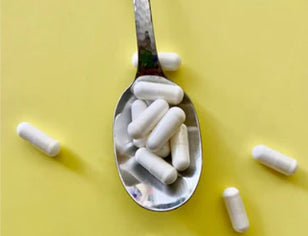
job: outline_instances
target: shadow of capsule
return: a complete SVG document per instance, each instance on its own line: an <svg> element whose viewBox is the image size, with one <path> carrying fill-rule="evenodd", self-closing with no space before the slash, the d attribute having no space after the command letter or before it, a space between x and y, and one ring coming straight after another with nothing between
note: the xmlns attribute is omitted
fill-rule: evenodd
<svg viewBox="0 0 308 236"><path fill-rule="evenodd" d="M288 177L289 176L282 176L280 175L281 178L287 178L289 182L297 186L298 187L302 188L306 191L308 192L308 171L305 169L301 168L300 164L299 162L299 166L297 170L293 175ZM279 175L279 173L276 173L276 175Z"/></svg>
<svg viewBox="0 0 308 236"><path fill-rule="evenodd" d="M87 163L82 160L78 155L66 147L61 147L61 151L59 155L55 157L54 158L55 161L72 171L76 173L83 174L87 171L86 170Z"/></svg>
<svg viewBox="0 0 308 236"><path fill-rule="evenodd" d="M56 162L71 171L77 174L91 182L100 185L104 183L104 176L103 172L98 169L95 168L85 161L78 155L67 147L62 147L59 155L53 158Z"/></svg>

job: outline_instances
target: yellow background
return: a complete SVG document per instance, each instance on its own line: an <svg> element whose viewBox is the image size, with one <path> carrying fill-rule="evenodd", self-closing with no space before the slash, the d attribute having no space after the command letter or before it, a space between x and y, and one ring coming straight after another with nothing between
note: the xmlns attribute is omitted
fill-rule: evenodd
<svg viewBox="0 0 308 236"><path fill-rule="evenodd" d="M136 50L135 28L132 1L128 0L2 0L1 103L1 232L3 236L132 235L238 235L232 230L221 196L224 187L235 186L240 189L250 221L251 226L245 235L270 236L308 236L308 92L308 2L304 0L262 0L176 1L152 0L152 8L157 46L159 51L175 51L182 57L183 66L177 72L167 73L168 77L183 87L195 104L201 124L203 143L203 171L198 188L190 201L179 209L165 213L157 213L144 210L132 201L122 186L118 176L113 153L112 128L114 108L122 92L133 80L136 70L131 64L131 56ZM251 149L260 142L297 159L300 167L294 176L284 177L257 163L251 156ZM50 158L45 156L16 135L16 125L23 121L28 121L60 141L64 150L58 158Z"/></svg>

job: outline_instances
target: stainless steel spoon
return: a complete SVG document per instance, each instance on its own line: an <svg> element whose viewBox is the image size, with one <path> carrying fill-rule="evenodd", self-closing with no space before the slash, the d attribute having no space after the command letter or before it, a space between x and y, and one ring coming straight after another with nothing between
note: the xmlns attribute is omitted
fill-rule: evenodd
<svg viewBox="0 0 308 236"><path fill-rule="evenodd" d="M160 182L135 161L134 155L137 149L133 144L127 132L127 127L131 120L131 112L130 110L131 104L137 99L131 91L132 83L125 91L120 98L116 107L113 126L114 150L118 172L124 187L133 200L143 207L150 210L157 211L168 211L179 207L189 200L198 185L202 167L202 150L200 130L196 112L192 103L186 93L182 102L178 106L182 108L186 114L186 119L185 123L188 129L191 164L187 171L179 172L177 181L170 185L165 185ZM138 67L135 79L142 75L153 75L163 77L159 80L164 83L173 83L164 74L162 70L158 59L151 17L151 10L149 0L134 0L135 22L136 26L138 50Z"/></svg>

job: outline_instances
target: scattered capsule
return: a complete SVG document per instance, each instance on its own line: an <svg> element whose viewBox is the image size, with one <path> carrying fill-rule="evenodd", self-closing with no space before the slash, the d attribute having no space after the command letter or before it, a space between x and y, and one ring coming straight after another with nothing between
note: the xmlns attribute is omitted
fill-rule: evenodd
<svg viewBox="0 0 308 236"><path fill-rule="evenodd" d="M56 140L46 134L29 123L25 122L21 122L17 127L17 134L21 137L29 142L34 146L49 156L53 157L59 154L61 148L60 147L60 143Z"/></svg>
<svg viewBox="0 0 308 236"><path fill-rule="evenodd" d="M174 71L178 69L180 67L181 63L181 59L179 55L175 53L171 52L158 52L158 58L161 65L164 70ZM133 54L132 58L132 62L133 66L137 67L138 63L138 54L137 52Z"/></svg>
<svg viewBox="0 0 308 236"><path fill-rule="evenodd" d="M141 148L139 149L138 149L135 155L136 161L146 169L155 177L160 181L165 184L172 184L177 178L177 173L176 169L160 157L150 152L145 148Z"/></svg>
<svg viewBox="0 0 308 236"><path fill-rule="evenodd" d="M188 138L188 134L186 125L182 124L178 129L174 135L172 137L170 141L171 148L172 164L178 171L182 171L188 168L190 164L189 147Z"/></svg>
<svg viewBox="0 0 308 236"><path fill-rule="evenodd" d="M236 232L242 233L246 231L249 227L249 221L246 213L245 208L238 189L233 187L229 187L229 188L224 189L223 196L228 213L233 227Z"/></svg>
<svg viewBox="0 0 308 236"><path fill-rule="evenodd" d="M140 99L149 100L163 99L167 101L169 104L174 105L178 104L183 100L184 94L184 93L181 87L177 85L173 84L169 84L153 82L141 81L136 81L136 82L133 87L133 92L136 97Z"/></svg>
<svg viewBox="0 0 308 236"><path fill-rule="evenodd" d="M281 173L289 176L290 175L294 174L297 169L298 164L296 160L285 155L268 147L264 145L258 145L253 148L252 153L253 158L257 160L261 163L268 167L269 167Z"/></svg>
<svg viewBox="0 0 308 236"><path fill-rule="evenodd" d="M128 125L128 133L132 139L138 139L143 137L149 133L155 126L166 113L168 110L169 106L167 102L161 99L158 99L155 101L148 107L134 120Z"/></svg>
<svg viewBox="0 0 308 236"><path fill-rule="evenodd" d="M136 100L132 103L131 107L131 111L132 121L136 120L139 115L147 108L147 104L144 101L140 100ZM133 144L138 147L144 147L146 144L147 136L137 139L133 139Z"/></svg>
<svg viewBox="0 0 308 236"><path fill-rule="evenodd" d="M168 111L159 122L153 130L149 136L147 142L147 147L150 151L154 152L159 150L175 133L180 126L185 120L186 117L184 112L181 108L177 107L173 107L168 110Z"/></svg>

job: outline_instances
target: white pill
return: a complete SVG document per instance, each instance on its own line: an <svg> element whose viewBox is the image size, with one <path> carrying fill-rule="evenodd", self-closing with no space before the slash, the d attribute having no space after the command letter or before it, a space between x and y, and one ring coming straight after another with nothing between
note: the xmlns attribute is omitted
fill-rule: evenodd
<svg viewBox="0 0 308 236"><path fill-rule="evenodd" d="M241 233L246 231L249 227L249 221L246 213L245 208L238 189L233 187L229 187L224 190L223 195L223 196L228 213L234 230Z"/></svg>
<svg viewBox="0 0 308 236"><path fill-rule="evenodd" d="M131 110L132 120L136 120L137 117L147 108L147 104L143 101L138 99L134 101L131 106Z"/></svg>
<svg viewBox="0 0 308 236"><path fill-rule="evenodd" d="M189 147L188 134L186 125L182 124L178 129L176 132L172 137L170 141L171 148L172 164L178 171L182 171L188 168L190 164Z"/></svg>
<svg viewBox="0 0 308 236"><path fill-rule="evenodd" d="M180 126L185 120L186 117L184 111L178 107L173 107L168 110L168 111L159 122L155 128L153 130L149 136L147 142L147 147L150 151L155 152L159 150L175 133Z"/></svg>
<svg viewBox="0 0 308 236"><path fill-rule="evenodd" d="M175 53L171 52L158 52L158 58L161 65L164 70L174 71L178 69L180 67L181 63L181 59L179 55ZM138 63L138 54L137 52L133 54L132 58L132 62L133 66L137 67Z"/></svg>
<svg viewBox="0 0 308 236"><path fill-rule="evenodd" d="M59 154L61 148L60 147L60 143L40 130L33 126L29 123L25 122L21 122L17 127L17 134L24 139L28 141L34 146L49 156L55 156Z"/></svg>
<svg viewBox="0 0 308 236"><path fill-rule="evenodd" d="M294 174L297 169L298 164L296 160L285 155L268 147L264 145L258 145L253 148L252 153L253 158L257 160L261 163L268 167L269 167L281 173L286 175L290 175Z"/></svg>
<svg viewBox="0 0 308 236"><path fill-rule="evenodd" d="M143 137L149 133L155 126L166 113L168 110L169 106L167 102L161 99L158 99L155 101L148 107L134 120L128 125L128 133L132 139L138 139Z"/></svg>
<svg viewBox="0 0 308 236"><path fill-rule="evenodd" d="M158 151L154 152L153 153L159 156L165 158L163 157L167 157L170 153L171 152L170 147L169 141L165 143Z"/></svg>
<svg viewBox="0 0 308 236"><path fill-rule="evenodd" d="M171 152L169 142L167 142L163 147L156 152L152 152L155 154L159 156L165 158L163 157L167 157L170 153ZM133 144L137 147L139 148L147 146L146 145L146 141L147 143L148 134L146 137L138 139L133 139Z"/></svg>
<svg viewBox="0 0 308 236"><path fill-rule="evenodd" d="M132 121L136 120L136 118L147 108L147 104L143 101L141 100L137 100L133 102L131 106L131 111ZM144 147L146 144L147 136L137 139L133 139L133 141L134 145L140 148L140 147Z"/></svg>
<svg viewBox="0 0 308 236"><path fill-rule="evenodd" d="M149 100L163 99L167 101L169 104L174 105L179 104L183 99L184 93L181 87L177 85L173 84L158 83L154 82L140 81L136 81L136 82L133 87L133 92L136 97L140 99Z"/></svg>
<svg viewBox="0 0 308 236"><path fill-rule="evenodd" d="M137 100L133 102L131 106L131 110L132 120L134 120L147 108L147 104L142 100ZM167 142L160 150L154 153L155 154L161 157L167 157L170 153L170 149L169 142ZM146 142L148 137L148 133L147 135L139 139L133 139L133 141L134 145L140 148L146 146Z"/></svg>
<svg viewBox="0 0 308 236"><path fill-rule="evenodd" d="M144 147L146 146L147 136L142 138L137 139L133 139L133 144L137 147L139 148Z"/></svg>
<svg viewBox="0 0 308 236"><path fill-rule="evenodd" d="M135 155L136 161L146 169L155 177L160 181L165 184L170 184L174 182L177 178L177 173L176 169L160 157L150 152L145 148L142 148L138 149Z"/></svg>

